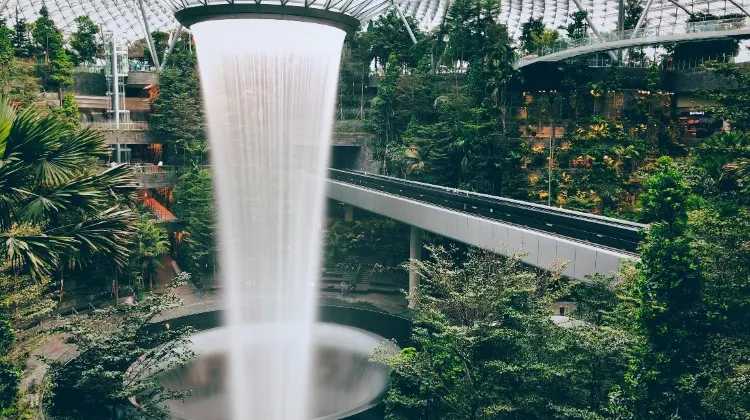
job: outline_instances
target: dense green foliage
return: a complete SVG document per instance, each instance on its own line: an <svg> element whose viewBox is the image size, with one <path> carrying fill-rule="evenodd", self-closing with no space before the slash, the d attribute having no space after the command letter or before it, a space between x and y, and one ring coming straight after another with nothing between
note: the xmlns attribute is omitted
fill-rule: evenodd
<svg viewBox="0 0 750 420"><path fill-rule="evenodd" d="M92 160L106 158L107 152L101 135L89 129L76 129L58 122L56 116L40 116L33 108L18 112L6 104L0 112L0 151L2 155L0 194L0 232L2 257L18 270L27 270L36 276L48 275L69 265L76 266L88 264L96 253L109 254L116 264L124 265L129 253L126 244L132 232L132 211L121 203L136 188L131 172L125 167L112 168L100 173L93 172Z"/></svg>
<svg viewBox="0 0 750 420"><path fill-rule="evenodd" d="M66 363L51 361L50 379L53 384L50 400L50 413L56 419L100 419L108 413L118 411L125 418L168 419L170 414L160 403L170 400L183 398L188 392L166 389L154 376L179 368L190 360L193 355L189 347L191 327L164 328L157 324L152 324L158 316L171 309L180 306L181 302L170 289L186 283L185 275L178 277L167 292L148 293L137 305L128 305L96 311L89 315L72 317L54 331L69 334L67 342L77 347L77 353L73 359ZM127 399L136 395L140 408L135 407Z"/></svg>
<svg viewBox="0 0 750 420"><path fill-rule="evenodd" d="M125 166L101 171L95 169L96 161L108 155L101 133L80 128L65 117L77 118L74 101L59 113L41 113L34 106L20 110L5 103L0 109L0 229L0 310L2 317L0 328L0 374L3 378L1 412L11 418L22 418L26 405L15 400L19 397L18 379L26 356L21 344L13 344L12 328L21 328L52 312L64 293L66 280L87 281L81 272L99 264L114 270L124 268L131 255L135 218L128 199L137 186L132 174Z"/></svg>
<svg viewBox="0 0 750 420"><path fill-rule="evenodd" d="M75 63L79 64L92 62L103 50L103 44L98 40L99 27L91 19L88 15L81 15L76 18L77 30L71 34L70 45L72 49Z"/></svg>
<svg viewBox="0 0 750 420"><path fill-rule="evenodd" d="M621 383L627 364L630 340L624 332L592 325L576 328L561 328L549 321L550 305L567 291L567 287L556 273L543 274L524 269L519 258L504 259L492 254L470 251L464 263L457 261L455 256L441 248L431 248L431 260L416 263L422 282L418 296L419 307L414 312L413 345L384 360L392 369L392 385L386 400L386 419L494 419L605 418L608 408L608 393L613 384Z"/></svg>
<svg viewBox="0 0 750 420"><path fill-rule="evenodd" d="M178 252L178 256L182 267L193 275L194 281L200 281L200 274L213 271L216 267L215 208L212 185L212 176L210 171L196 166L186 173L182 175L174 191L174 207L175 215L186 225Z"/></svg>
<svg viewBox="0 0 750 420"><path fill-rule="evenodd" d="M203 164L206 158L207 148L200 87L197 71L197 63L195 54L184 48L176 48L170 58L170 63L160 74L159 96L152 102L152 121L151 128L156 136L165 140L165 160L171 164Z"/></svg>
<svg viewBox="0 0 750 420"><path fill-rule="evenodd" d="M73 84L73 72L74 64L64 46L64 41L62 33L55 25L54 21L50 17L47 7L43 5L39 12L39 17L33 26L32 35L38 52L44 55L45 59L45 63L49 65L49 80L60 90L61 90Z"/></svg>
<svg viewBox="0 0 750 420"><path fill-rule="evenodd" d="M12 44L14 48L15 56L19 58L28 58L32 56L34 52L34 47L29 34L26 20L19 14L17 14L12 35Z"/></svg>
<svg viewBox="0 0 750 420"><path fill-rule="evenodd" d="M139 221L135 237L136 245L136 250L133 257L140 271L140 274L145 286L146 281L151 289L154 285L153 279L157 269L161 266L162 259L169 249L169 243L167 231L161 226L147 216L142 216Z"/></svg>

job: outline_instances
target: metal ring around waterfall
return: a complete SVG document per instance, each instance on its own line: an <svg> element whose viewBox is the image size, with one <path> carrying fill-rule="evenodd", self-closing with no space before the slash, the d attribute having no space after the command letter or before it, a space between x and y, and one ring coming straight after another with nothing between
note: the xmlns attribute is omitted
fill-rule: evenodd
<svg viewBox="0 0 750 420"><path fill-rule="evenodd" d="M192 24L213 20L236 19L267 19L300 21L321 24L338 28L348 33L352 32L358 28L360 24L359 20L346 14L316 8L286 5L288 6L265 4L218 4L185 8L176 12L175 17L182 25L189 28Z"/></svg>

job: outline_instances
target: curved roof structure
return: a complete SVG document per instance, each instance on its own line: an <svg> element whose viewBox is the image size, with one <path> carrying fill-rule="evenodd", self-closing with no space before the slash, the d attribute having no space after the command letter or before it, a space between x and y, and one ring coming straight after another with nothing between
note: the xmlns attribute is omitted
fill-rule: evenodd
<svg viewBox="0 0 750 420"><path fill-rule="evenodd" d="M4 15L14 17L17 12L30 21L35 20L42 3L46 4L52 16L63 30L69 31L75 28L74 20L76 16L87 14L97 23L110 30L115 30L127 39L132 40L144 37L146 20L151 30L169 30L177 26L173 14L176 9L201 6L210 3L255 3L254 0L26 0L0 0L0 10L4 4ZM556 27L566 24L571 14L579 9L578 4L589 13L593 24L602 32L613 31L617 28L619 0L502 0L499 20L508 26L510 33L516 37L520 36L522 24L532 18L542 18L548 27ZM750 0L642 0L641 4L651 3L645 26L649 27L678 24L686 21L690 13L709 13L719 16L730 14L744 14L750 17ZM265 3L276 4L298 4L310 7L344 12L364 20L369 19L391 6L392 0L261 0ZM401 10L417 19L423 28L428 30L438 27L453 0L393 0Z"/></svg>

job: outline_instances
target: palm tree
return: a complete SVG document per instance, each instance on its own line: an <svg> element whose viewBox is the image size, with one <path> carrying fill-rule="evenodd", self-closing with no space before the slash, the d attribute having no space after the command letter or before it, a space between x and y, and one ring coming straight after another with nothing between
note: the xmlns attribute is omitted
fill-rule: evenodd
<svg viewBox="0 0 750 420"><path fill-rule="evenodd" d="M167 231L155 223L155 222L144 215L141 218L138 224L137 237L137 258L143 279L148 279L149 287L153 290L153 275L157 269L161 264L161 259L169 250L169 243Z"/></svg>
<svg viewBox="0 0 750 420"><path fill-rule="evenodd" d="M104 256L118 268L124 266L129 258L135 218L128 204L137 184L130 170L125 166L96 171L94 161L106 158L108 153L101 134L88 128L79 129L59 122L55 115L42 115L33 107L19 112L0 97L0 259L10 263L16 276L24 271L38 279L59 272L62 292L62 274L66 267L85 266L96 256Z"/></svg>
<svg viewBox="0 0 750 420"><path fill-rule="evenodd" d="M739 158L732 162L725 164L724 169L724 174L731 177L735 178L737 183L740 187L747 188L750 184L750 158Z"/></svg>

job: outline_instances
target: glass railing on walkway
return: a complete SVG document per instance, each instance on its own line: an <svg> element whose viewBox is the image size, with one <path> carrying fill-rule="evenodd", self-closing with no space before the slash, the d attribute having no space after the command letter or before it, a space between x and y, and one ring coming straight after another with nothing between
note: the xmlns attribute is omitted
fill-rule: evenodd
<svg viewBox="0 0 750 420"><path fill-rule="evenodd" d="M671 25L661 25L641 28L634 36L634 30L617 31L606 33L602 33L600 38L593 34L581 39L570 39L558 41L551 45L543 48L535 54L530 54L520 58L519 63L527 62L542 57L572 49L593 45L611 43L624 40L648 38L666 38L670 36L684 34L706 34L706 36L696 36L696 38L710 38L711 33L743 29L750 26L749 18L735 18L731 19L711 20L696 22L684 22Z"/></svg>
<svg viewBox="0 0 750 420"><path fill-rule="evenodd" d="M147 131L149 128L149 123L140 121L138 122L120 122L119 125L114 122L107 121L103 122L83 122L83 126L89 126L100 130L113 131Z"/></svg>

